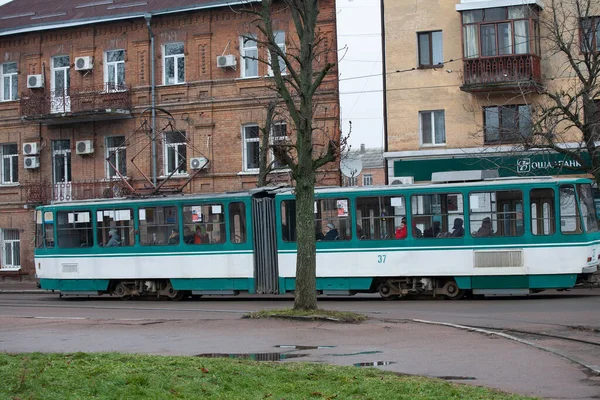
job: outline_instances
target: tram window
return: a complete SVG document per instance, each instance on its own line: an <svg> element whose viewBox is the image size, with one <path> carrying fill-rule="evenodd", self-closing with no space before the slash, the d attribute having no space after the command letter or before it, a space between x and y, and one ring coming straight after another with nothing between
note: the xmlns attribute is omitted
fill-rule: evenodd
<svg viewBox="0 0 600 400"><path fill-rule="evenodd" d="M57 214L57 232L58 248L70 248L91 247L93 244L93 234L91 212L89 211L59 211Z"/></svg>
<svg viewBox="0 0 600 400"><path fill-rule="evenodd" d="M296 204L295 200L286 200L281 202L281 218L282 224L281 228L283 241L288 242L296 242Z"/></svg>
<svg viewBox="0 0 600 400"><path fill-rule="evenodd" d="M412 195L411 200L412 228L412 236L418 238L445 238L460 237L464 236L464 230L463 223L464 219L463 212L463 198L462 194L423 194L421 195Z"/></svg>
<svg viewBox="0 0 600 400"><path fill-rule="evenodd" d="M550 188L545 189L531 189L530 194L531 220L531 231L533 235L551 235L555 233L555 222L554 213L555 207L554 194L554 190Z"/></svg>
<svg viewBox="0 0 600 400"><path fill-rule="evenodd" d="M584 227L587 232L598 232L598 222L595 209L595 205L591 185L589 184L577 184L580 203L580 207L583 218Z"/></svg>
<svg viewBox="0 0 600 400"><path fill-rule="evenodd" d="M246 238L246 223L245 204L241 202L235 202L229 204L229 215L230 237L230 241L233 243L245 243L247 239Z"/></svg>
<svg viewBox="0 0 600 400"><path fill-rule="evenodd" d="M331 199L321 199L315 200L315 215L316 239L328 241L347 240L351 240L351 218L349 214L349 200L345 198L335 198Z"/></svg>
<svg viewBox="0 0 600 400"><path fill-rule="evenodd" d="M562 185L559 190L560 210L560 215L561 233L574 234L582 233L579 211L579 209L576 202L575 189L572 185Z"/></svg>
<svg viewBox="0 0 600 400"><path fill-rule="evenodd" d="M516 190L470 193L469 199L470 211L470 229L472 237L509 236L522 236L524 232L523 213L523 196L521 191Z"/></svg>
<svg viewBox="0 0 600 400"><path fill-rule="evenodd" d="M222 204L204 204L200 205L183 206L184 233L184 242L188 244L218 244L225 243L226 239L225 224L225 212Z"/></svg>
<svg viewBox="0 0 600 400"><path fill-rule="evenodd" d="M357 236L359 240L382 240L395 239L395 230L401 226L401 221L406 215L406 205L404 196L380 196L378 197L360 197L356 199Z"/></svg>
<svg viewBox="0 0 600 400"><path fill-rule="evenodd" d="M39 209L36 213L36 231L35 244L36 248L54 248L54 234L53 213L48 211L44 212Z"/></svg>
<svg viewBox="0 0 600 400"><path fill-rule="evenodd" d="M168 245L172 234L179 232L177 212L177 208L172 206L159 206L157 207L146 207L138 209L139 225L139 230L140 244L147 246Z"/></svg>
<svg viewBox="0 0 600 400"><path fill-rule="evenodd" d="M97 222L97 239L98 245L110 247L119 246L133 246L135 242L135 234L133 220L133 211L130 209L112 209L108 210L99 210L96 212Z"/></svg>

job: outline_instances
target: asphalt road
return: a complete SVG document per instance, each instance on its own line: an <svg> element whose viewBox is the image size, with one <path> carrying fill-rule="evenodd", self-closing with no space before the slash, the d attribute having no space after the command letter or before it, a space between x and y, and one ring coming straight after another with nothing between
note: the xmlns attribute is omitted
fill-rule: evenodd
<svg viewBox="0 0 600 400"><path fill-rule="evenodd" d="M512 392L558 399L600 399L600 377L581 365L600 366L600 289L536 295L528 298L500 298L454 301L431 299L384 301L375 296L340 298L320 298L320 308L360 312L370 316L369 322L358 325L346 325L327 322L307 322L240 319L248 311L292 306L292 297L212 297L179 302L149 300L123 301L106 297L94 298L59 298L57 294L0 293L0 351L13 352L45 351L49 352L112 351L191 355L222 353L229 354L260 354L258 358L277 359L292 356L286 362L304 361L348 365L363 363L386 363L379 368L405 373L439 377L463 383L493 387ZM434 325L429 322L484 328L484 332L474 332L450 326ZM288 346L310 346L318 348L296 349ZM522 342L494 334L503 333Z"/></svg>

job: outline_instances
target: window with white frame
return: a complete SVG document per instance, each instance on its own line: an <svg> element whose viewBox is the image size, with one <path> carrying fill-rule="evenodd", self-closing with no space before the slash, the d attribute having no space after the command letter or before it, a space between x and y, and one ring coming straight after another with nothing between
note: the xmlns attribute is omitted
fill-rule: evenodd
<svg viewBox="0 0 600 400"><path fill-rule="evenodd" d="M185 83L185 64L184 43L171 43L164 46L164 55L163 59L164 67L164 72L163 81L165 85Z"/></svg>
<svg viewBox="0 0 600 400"><path fill-rule="evenodd" d="M421 143L424 145L440 145L446 143L445 124L445 114L444 110L436 110L432 111L422 111L419 113L420 119L420 123Z"/></svg>
<svg viewBox="0 0 600 400"><path fill-rule="evenodd" d="M17 144L4 144L0 146L0 150L2 159L1 174L1 184L10 184L18 182L18 148Z"/></svg>
<svg viewBox="0 0 600 400"><path fill-rule="evenodd" d="M20 269L20 248L19 231L16 229L0 229L0 238L2 249L2 262L0 266L0 269L5 270L13 270Z"/></svg>
<svg viewBox="0 0 600 400"><path fill-rule="evenodd" d="M285 54L286 52L285 35L285 31L275 31L274 34L274 41L282 52ZM282 74L286 74L286 65L284 61L283 57L278 57L279 63L279 68ZM271 77L273 75L273 71L271 65L271 58L269 52L269 64L268 73Z"/></svg>
<svg viewBox="0 0 600 400"><path fill-rule="evenodd" d="M240 49L241 53L241 58L242 66L241 70L242 78L254 77L258 77L258 50L256 38L254 35L248 35L241 38L240 41L242 45Z"/></svg>
<svg viewBox="0 0 600 400"><path fill-rule="evenodd" d="M366 174L364 175L363 176L363 186L369 186L373 185L373 178L372 174Z"/></svg>
<svg viewBox="0 0 600 400"><path fill-rule="evenodd" d="M271 132L271 145L274 146L284 144L288 141L287 128L287 124L284 122L278 122L273 124ZM286 166L275 158L275 155L272 151L272 156L273 162L272 166L274 169L283 168Z"/></svg>
<svg viewBox="0 0 600 400"><path fill-rule="evenodd" d="M105 52L105 82L107 91L116 91L125 90L125 50L113 50Z"/></svg>
<svg viewBox="0 0 600 400"><path fill-rule="evenodd" d="M245 125L242 127L243 143L243 167L244 171L255 171L259 169L260 140L259 129L258 125Z"/></svg>
<svg viewBox="0 0 600 400"><path fill-rule="evenodd" d="M344 186L351 187L358 186L358 177L354 176L352 177L346 177L345 182L346 185Z"/></svg>
<svg viewBox="0 0 600 400"><path fill-rule="evenodd" d="M17 63L5 63L0 65L1 80L0 85L0 101L7 101L16 100L18 97L18 90L17 67Z"/></svg>
<svg viewBox="0 0 600 400"><path fill-rule="evenodd" d="M105 138L105 145L106 153L105 157L106 161L106 177L109 178L119 177L119 173L122 177L127 175L126 162L126 155L125 136L114 136Z"/></svg>
<svg viewBox="0 0 600 400"><path fill-rule="evenodd" d="M177 131L165 133L164 148L164 171L165 175L170 175L174 170L176 174L187 174L187 141L185 132Z"/></svg>

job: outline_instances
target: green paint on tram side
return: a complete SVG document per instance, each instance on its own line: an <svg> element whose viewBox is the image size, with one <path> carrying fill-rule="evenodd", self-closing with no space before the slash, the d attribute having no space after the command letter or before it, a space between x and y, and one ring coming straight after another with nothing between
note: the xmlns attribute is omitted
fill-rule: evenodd
<svg viewBox="0 0 600 400"><path fill-rule="evenodd" d="M337 290L341 291L358 290L365 291L370 289L373 281L373 277L344 277L324 278L316 277L316 290L334 291ZM295 278L287 277L279 277L280 287L280 291L285 292L290 292L295 290Z"/></svg>
<svg viewBox="0 0 600 400"><path fill-rule="evenodd" d="M47 279L43 278L39 280L41 288L45 290L58 290L67 292L70 291L105 291L108 289L109 281L108 279Z"/></svg>
<svg viewBox="0 0 600 400"><path fill-rule="evenodd" d="M507 275L485 276L459 276L453 277L460 289L549 289L570 288L574 286L577 278L576 274L545 274L541 275Z"/></svg>
<svg viewBox="0 0 600 400"><path fill-rule="evenodd" d="M194 278L184 279L176 278L171 280L174 290L203 291L224 291L228 290L243 291L252 294L256 293L255 288L255 278Z"/></svg>

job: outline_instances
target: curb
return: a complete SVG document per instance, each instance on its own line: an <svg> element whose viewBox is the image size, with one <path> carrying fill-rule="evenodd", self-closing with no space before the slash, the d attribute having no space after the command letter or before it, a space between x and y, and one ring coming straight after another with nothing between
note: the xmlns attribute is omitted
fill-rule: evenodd
<svg viewBox="0 0 600 400"><path fill-rule="evenodd" d="M17 293L34 294L32 293L38 294L51 293L51 291L49 291L38 289L0 289L0 294L3 293Z"/></svg>
<svg viewBox="0 0 600 400"><path fill-rule="evenodd" d="M600 365L591 365L578 358L569 355L559 350L547 347L541 346L535 343L507 334L488 330L480 328L476 328L468 326L449 323L432 321L417 319L408 319L408 321L432 325L445 326L474 332L483 333L489 335L494 335L520 343L560 356L574 363L582 366L590 371L594 374L600 376Z"/></svg>

